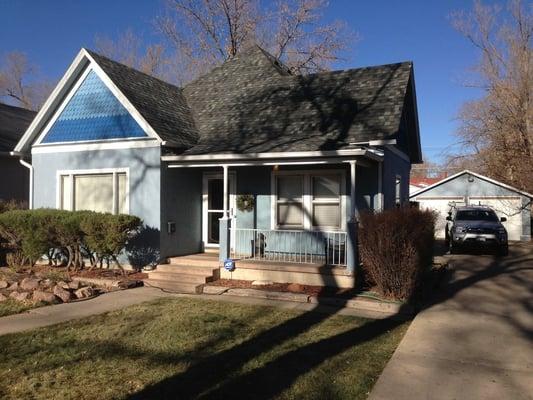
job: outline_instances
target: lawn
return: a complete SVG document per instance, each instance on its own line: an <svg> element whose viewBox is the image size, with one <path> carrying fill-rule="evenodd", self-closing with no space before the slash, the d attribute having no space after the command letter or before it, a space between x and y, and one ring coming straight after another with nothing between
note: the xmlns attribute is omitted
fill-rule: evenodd
<svg viewBox="0 0 533 400"><path fill-rule="evenodd" d="M0 336L0 399L70 399L162 399L214 398L279 399L364 399L370 390L407 329L408 324L389 320L378 321L312 312L289 311L276 308L242 305L202 300L181 298L160 300L135 306L119 311L24 333Z"/></svg>

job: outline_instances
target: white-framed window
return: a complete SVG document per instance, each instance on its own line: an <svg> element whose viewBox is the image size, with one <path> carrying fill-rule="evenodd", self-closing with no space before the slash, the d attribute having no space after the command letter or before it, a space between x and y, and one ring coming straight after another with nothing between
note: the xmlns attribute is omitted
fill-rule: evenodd
<svg viewBox="0 0 533 400"><path fill-rule="evenodd" d="M395 183L395 204L397 207L401 206L402 202L401 189L401 185L402 181L401 180L401 176L397 175L396 174Z"/></svg>
<svg viewBox="0 0 533 400"><path fill-rule="evenodd" d="M129 171L126 169L115 169L111 170L87 170L65 171L58 171L58 175L57 208L76 211L81 210L87 210L101 212L107 212L115 214L125 213L129 213Z"/></svg>
<svg viewBox="0 0 533 400"><path fill-rule="evenodd" d="M272 229L306 229L329 230L342 230L344 226L345 203L343 198L345 191L345 171L327 170L318 171L275 171L272 176Z"/></svg>

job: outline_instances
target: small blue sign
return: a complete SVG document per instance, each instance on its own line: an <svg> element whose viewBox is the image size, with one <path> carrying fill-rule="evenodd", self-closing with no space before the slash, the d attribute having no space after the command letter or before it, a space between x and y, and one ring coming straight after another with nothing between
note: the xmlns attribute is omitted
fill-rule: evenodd
<svg viewBox="0 0 533 400"><path fill-rule="evenodd" d="M234 260L230 259L226 259L224 262L224 267L227 271L231 271L230 272L235 270L235 264Z"/></svg>

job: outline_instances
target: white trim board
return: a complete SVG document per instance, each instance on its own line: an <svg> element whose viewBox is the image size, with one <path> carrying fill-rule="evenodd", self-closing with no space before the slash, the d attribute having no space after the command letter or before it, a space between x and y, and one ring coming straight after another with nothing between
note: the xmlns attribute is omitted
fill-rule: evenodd
<svg viewBox="0 0 533 400"><path fill-rule="evenodd" d="M460 176L465 174L469 174L478 178L494 184L527 197L533 200L533 194L528 193L520 190L511 186L487 177L469 170L464 170L459 172L433 184L422 189L410 195L409 198L413 198L436 187L452 180Z"/></svg>
<svg viewBox="0 0 533 400"><path fill-rule="evenodd" d="M75 152L85 151L104 150L124 149L160 147L161 143L152 138L139 138L137 139L130 139L126 140L122 139L114 140L109 140L93 142L74 142L70 144L66 144L42 145L33 147L30 154L47 154L52 153Z"/></svg>

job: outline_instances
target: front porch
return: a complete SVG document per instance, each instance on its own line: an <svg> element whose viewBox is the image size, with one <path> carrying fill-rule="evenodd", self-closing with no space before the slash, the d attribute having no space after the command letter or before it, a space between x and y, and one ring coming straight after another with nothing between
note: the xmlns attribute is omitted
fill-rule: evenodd
<svg viewBox="0 0 533 400"><path fill-rule="evenodd" d="M164 242L162 256L183 265L189 262L197 265L200 257L209 267L220 268L221 277L248 280L270 280L276 282L292 282L312 285L354 287L353 276L358 263L357 246L357 223L360 209L380 210L383 205L382 180L382 154L375 150L355 149L333 154L326 152L287 159L284 155L269 155L272 160L262 160L253 155L240 159L215 160L204 157L197 159L192 156L167 156L162 159L168 163L165 186L175 193L170 201L165 201L165 209L169 207L171 212L164 213L162 220L167 222L168 232L162 234L162 240L172 240L173 245ZM226 260L234 260L236 269L231 273L221 268Z"/></svg>

